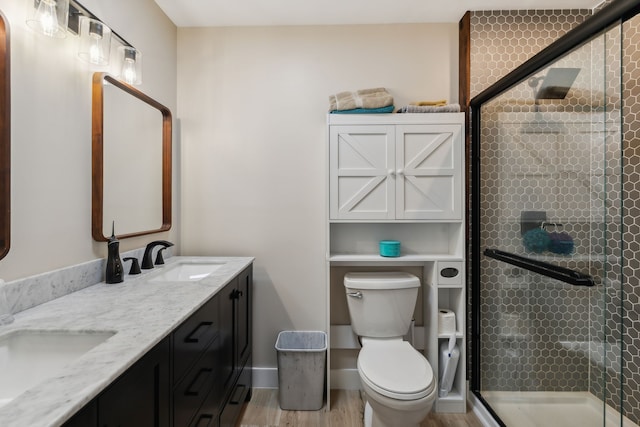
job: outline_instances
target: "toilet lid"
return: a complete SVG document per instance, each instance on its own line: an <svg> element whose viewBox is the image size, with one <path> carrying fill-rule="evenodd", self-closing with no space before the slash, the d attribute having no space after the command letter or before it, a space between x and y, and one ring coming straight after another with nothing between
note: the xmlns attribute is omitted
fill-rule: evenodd
<svg viewBox="0 0 640 427"><path fill-rule="evenodd" d="M432 368L425 357L415 350L408 342L398 341L369 342L361 350L358 357L358 368L362 381L378 393L391 398L401 400L415 400L426 396L433 391L435 386Z"/></svg>

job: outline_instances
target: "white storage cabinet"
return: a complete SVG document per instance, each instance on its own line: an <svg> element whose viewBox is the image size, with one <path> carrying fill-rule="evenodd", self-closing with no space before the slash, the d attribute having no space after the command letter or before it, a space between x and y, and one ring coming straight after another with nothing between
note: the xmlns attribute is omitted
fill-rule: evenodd
<svg viewBox="0 0 640 427"><path fill-rule="evenodd" d="M359 269L408 271L421 276L422 286L416 311L419 320L410 337L415 347L426 355L437 377L439 369L438 352L439 344L450 337L438 334L438 309L454 310L456 317L456 342L461 354L452 390L447 397L436 399L435 410L439 412L466 412L465 305L464 124L464 115L460 113L435 114L328 115L328 180L327 265L329 347L327 357L327 387L346 389L360 387L355 363L360 345L350 329L346 299L342 283L345 272ZM379 256L378 241L390 239L401 241L401 256L391 258ZM460 273L454 277L442 276L442 269L456 268Z"/></svg>

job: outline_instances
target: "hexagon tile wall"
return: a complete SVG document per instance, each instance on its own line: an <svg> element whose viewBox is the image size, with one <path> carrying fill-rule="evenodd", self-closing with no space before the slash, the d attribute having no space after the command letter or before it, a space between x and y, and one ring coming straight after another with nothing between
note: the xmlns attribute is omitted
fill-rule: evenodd
<svg viewBox="0 0 640 427"><path fill-rule="evenodd" d="M566 100L534 103L532 88L525 82L484 105L482 115L483 121L491 125L482 127L481 246L515 252L523 252L521 216L523 210L544 210L549 220L563 223L561 230L573 238L575 253L570 257L546 253L552 262L593 275L598 285L592 288L571 287L495 260L483 260L481 267L481 377L483 390L520 391L591 391L636 423L640 420L640 199L640 18L636 17L597 40L562 59L552 66L582 68ZM556 39L550 28L563 33L590 14L588 10L558 18L539 11L542 16L529 16L524 12L477 12L472 14L471 91L475 95L550 42L526 25L545 20L549 37ZM521 47L527 35L543 42L544 46ZM504 22L510 20L524 23L509 26ZM484 61L485 67L473 68Z"/></svg>

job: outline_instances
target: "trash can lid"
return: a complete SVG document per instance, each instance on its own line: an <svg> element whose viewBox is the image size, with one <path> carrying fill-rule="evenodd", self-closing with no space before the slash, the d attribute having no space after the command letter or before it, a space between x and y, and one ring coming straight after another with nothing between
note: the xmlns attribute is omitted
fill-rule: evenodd
<svg viewBox="0 0 640 427"><path fill-rule="evenodd" d="M281 351L319 352L327 350L327 336L325 332L321 331L281 331L278 335L275 346L276 350Z"/></svg>

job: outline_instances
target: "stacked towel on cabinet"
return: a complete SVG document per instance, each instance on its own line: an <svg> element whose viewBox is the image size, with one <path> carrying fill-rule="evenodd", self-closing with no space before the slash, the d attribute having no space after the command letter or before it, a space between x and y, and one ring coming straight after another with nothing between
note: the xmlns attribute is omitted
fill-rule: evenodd
<svg viewBox="0 0 640 427"><path fill-rule="evenodd" d="M394 105L390 105L390 106L378 108L359 108L347 110L335 110L331 111L331 114L374 114L389 113L393 113L395 109Z"/></svg>
<svg viewBox="0 0 640 427"><path fill-rule="evenodd" d="M360 90L353 92L341 92L329 97L330 104L329 111L333 113L381 113L393 112L393 98L389 92L384 88L373 88Z"/></svg>
<svg viewBox="0 0 640 427"><path fill-rule="evenodd" d="M398 113L453 113L462 111L459 104L447 104L442 106L422 105L410 105L403 107L398 110Z"/></svg>
<svg viewBox="0 0 640 427"><path fill-rule="evenodd" d="M410 103L410 105L417 106L446 106L447 104L447 100L445 99L441 99L443 100L427 101L415 101Z"/></svg>

